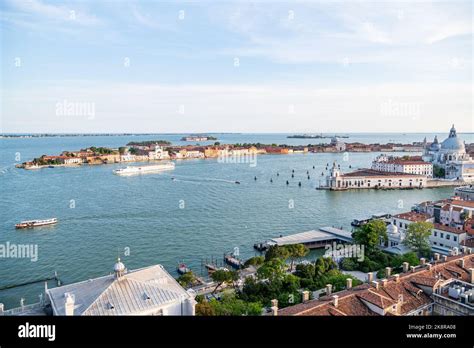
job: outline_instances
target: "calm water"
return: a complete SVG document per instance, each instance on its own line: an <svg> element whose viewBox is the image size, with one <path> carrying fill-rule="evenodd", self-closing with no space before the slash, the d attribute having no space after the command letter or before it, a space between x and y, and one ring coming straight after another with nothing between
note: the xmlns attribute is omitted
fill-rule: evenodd
<svg viewBox="0 0 474 348"><path fill-rule="evenodd" d="M360 167L366 167L377 154L373 153L349 154L349 161L344 162L342 154L307 154L258 156L256 168L245 164L223 164L213 160L178 161L174 172L136 177L117 177L111 172L120 165L86 166L78 168L60 168L29 171L14 168L15 156L21 155L20 162L45 154L54 154L66 149L73 150L93 145L117 147L131 140L150 140L150 137L80 137L13 139L0 139L1 155L0 243L38 244L38 262L27 259L0 258L0 286L19 283L49 276L56 270L63 282L70 283L110 273L118 251L130 248L130 256L121 256L127 268L136 268L161 263L173 274L178 261L184 260L195 272L200 273L202 259L213 257L222 258L223 253L238 247L243 258L254 256L253 243L284 234L294 233L329 225L349 227L351 219L381 212L394 213L409 210L414 203L448 196L453 192L450 188L407 191L367 191L331 192L314 190L327 163L337 160L344 171ZM312 142L307 139L287 139L285 134L228 134L217 137L222 143L247 142L305 144ZM18 305L21 297L26 298L26 303L35 302L44 285L40 284L0 291L0 300L9 308ZM425 134L356 134L347 141L376 142L384 143L391 140L409 142L422 140ZM30 230L15 230L14 224L23 219L57 217L60 221L58 225ZM164 135L156 137L179 143L180 135ZM472 136L460 135L467 141L473 141ZM291 179L291 169L295 169L295 178ZM306 175L308 169L312 177L309 181ZM291 199L295 207L288 207ZM291 181L288 188L285 184L286 180Z"/></svg>

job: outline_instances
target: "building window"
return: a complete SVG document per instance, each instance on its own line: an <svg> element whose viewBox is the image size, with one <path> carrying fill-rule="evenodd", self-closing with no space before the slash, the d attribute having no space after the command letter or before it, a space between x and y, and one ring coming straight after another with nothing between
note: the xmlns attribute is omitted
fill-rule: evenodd
<svg viewBox="0 0 474 348"><path fill-rule="evenodd" d="M440 237L443 238L444 238L444 233L440 233Z"/></svg>
<svg viewBox="0 0 474 348"><path fill-rule="evenodd" d="M449 240L450 240L450 235L448 234L446 234L446 239Z"/></svg>
<svg viewBox="0 0 474 348"><path fill-rule="evenodd" d="M437 237L437 231L434 231L434 236Z"/></svg>
<svg viewBox="0 0 474 348"><path fill-rule="evenodd" d="M453 236L453 241L457 242L455 241L457 241L457 236Z"/></svg>

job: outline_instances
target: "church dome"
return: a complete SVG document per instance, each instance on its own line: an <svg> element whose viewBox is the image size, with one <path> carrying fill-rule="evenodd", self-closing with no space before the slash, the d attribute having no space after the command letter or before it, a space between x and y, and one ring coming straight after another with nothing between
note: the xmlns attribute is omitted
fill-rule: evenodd
<svg viewBox="0 0 474 348"><path fill-rule="evenodd" d="M436 135L432 144L431 142L430 149L430 150L434 151L438 151L441 147L441 145L439 144L437 136Z"/></svg>
<svg viewBox="0 0 474 348"><path fill-rule="evenodd" d="M453 152L464 153L465 151L465 146L462 140L457 137L456 130L453 124L453 126L450 131L449 136L448 138L443 141L440 148L446 152Z"/></svg>
<svg viewBox="0 0 474 348"><path fill-rule="evenodd" d="M391 224L387 226L387 233L391 235L395 235L399 234L398 229L398 227L392 223Z"/></svg>
<svg viewBox="0 0 474 348"><path fill-rule="evenodd" d="M125 271L125 266L121 261L119 257L117 260L117 261L114 266L114 272L119 273L117 272L122 273Z"/></svg>

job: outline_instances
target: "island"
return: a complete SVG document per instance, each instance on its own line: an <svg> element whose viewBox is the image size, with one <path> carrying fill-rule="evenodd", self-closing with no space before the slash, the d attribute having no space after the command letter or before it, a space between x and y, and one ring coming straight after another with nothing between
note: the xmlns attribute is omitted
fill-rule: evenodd
<svg viewBox="0 0 474 348"><path fill-rule="evenodd" d="M287 136L287 138L304 139L316 139L335 138L349 138L349 136L345 135L335 135L331 136L327 135L323 135L322 133L320 134L313 135L311 134L293 135Z"/></svg>
<svg viewBox="0 0 474 348"><path fill-rule="evenodd" d="M193 142L200 141L206 141L219 140L215 137L206 135L189 135L191 136L186 136L181 138L181 141Z"/></svg>

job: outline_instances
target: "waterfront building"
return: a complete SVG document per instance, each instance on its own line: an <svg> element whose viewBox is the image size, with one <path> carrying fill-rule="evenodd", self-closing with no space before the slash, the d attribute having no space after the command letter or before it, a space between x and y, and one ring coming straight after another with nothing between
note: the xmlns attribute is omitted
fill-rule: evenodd
<svg viewBox="0 0 474 348"><path fill-rule="evenodd" d="M469 186L464 186L455 188L455 196L456 196L463 200L470 201L474 201L474 186L472 185L467 185Z"/></svg>
<svg viewBox="0 0 474 348"><path fill-rule="evenodd" d="M406 173L410 174L423 175L429 178L433 177L433 164L429 162L426 162L421 159L415 158L405 158L389 156L381 154L373 161L371 169L379 171L389 172L394 173Z"/></svg>
<svg viewBox="0 0 474 348"><path fill-rule="evenodd" d="M352 279L348 279L344 290L333 293L331 283L325 288L325 295L315 299L309 299L308 293L303 293L303 303L281 309L278 309L278 302L273 300L272 315L323 316L411 316L434 315L474 315L474 259L470 253L471 249L463 248L464 254L439 258L439 254L435 256L435 260L430 263L420 258L420 266L411 266L404 262L402 274L391 274L391 269L387 269L386 278L374 281L374 273L367 273L367 283L352 287Z"/></svg>
<svg viewBox="0 0 474 348"><path fill-rule="evenodd" d="M186 150L185 158L204 158L204 153L197 150L188 150L187 152Z"/></svg>
<svg viewBox="0 0 474 348"><path fill-rule="evenodd" d="M462 220L462 223L456 223L445 216L443 219L442 212L453 212L452 206L447 209L445 204L441 209L435 205L434 213L430 214L412 211L395 215L391 217L391 222L387 227L388 244L386 248L383 241L381 239L381 246L384 251L395 254L403 254L411 251L409 247L403 244L408 227L411 223L423 221L433 223L433 228L429 237L430 245L433 251L446 255L450 254L455 250L461 249L471 237L467 229L465 220ZM448 216L456 216L460 219L459 215L457 214ZM441 212L438 214L438 209Z"/></svg>
<svg viewBox="0 0 474 348"><path fill-rule="evenodd" d="M448 137L440 144L436 136L433 142L425 147L423 157L427 161L432 162L434 165L444 169L446 179L453 179L462 180L466 182L474 182L474 161L471 156L467 153L465 144L457 135L456 129L453 124Z"/></svg>
<svg viewBox="0 0 474 348"><path fill-rule="evenodd" d="M84 160L82 159L84 158L74 157L66 157L61 159L62 161L65 165L69 165L82 164ZM62 156L61 156L59 157L64 157Z"/></svg>
<svg viewBox="0 0 474 348"><path fill-rule="evenodd" d="M66 316L73 315L93 316L104 315L195 315L195 295L192 291L186 291L160 264L135 270L127 270L119 258L114 266L113 274L105 276L46 290L46 304L51 306L52 315Z"/></svg>
<svg viewBox="0 0 474 348"><path fill-rule="evenodd" d="M344 152L346 149L346 144L338 139L335 135L331 140L331 141L330 145L335 148L337 152Z"/></svg>
<svg viewBox="0 0 474 348"><path fill-rule="evenodd" d="M411 251L409 247L403 244L406 234L409 225L414 222L418 222L423 221L428 222L432 222L433 218L429 215L425 213L409 212L398 214L392 216L390 223L387 227L387 231L388 243L386 248L384 248L384 241L381 239L381 247L387 252L395 254L403 254Z"/></svg>
<svg viewBox="0 0 474 348"><path fill-rule="evenodd" d="M156 145L153 151L148 152L148 156L150 160L165 160L170 159L170 155L169 155L168 151L164 150L165 149L161 146Z"/></svg>
<svg viewBox="0 0 474 348"><path fill-rule="evenodd" d="M326 185L322 187L327 189L334 190L361 189L407 189L422 188L426 186L427 178L425 175L419 175L404 173L393 173L369 169L361 169L350 173L342 174L334 161L334 163L329 174L326 178Z"/></svg>

